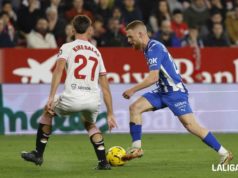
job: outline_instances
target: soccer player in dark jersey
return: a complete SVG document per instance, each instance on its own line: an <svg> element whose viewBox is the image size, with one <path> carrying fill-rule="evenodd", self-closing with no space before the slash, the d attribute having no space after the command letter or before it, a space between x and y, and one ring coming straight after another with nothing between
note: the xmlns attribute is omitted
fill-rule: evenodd
<svg viewBox="0 0 238 178"><path fill-rule="evenodd" d="M144 55L147 61L149 69L149 75L141 82L137 84L123 93L123 98L129 99L136 92L152 85L156 83L156 89L146 93L134 102L130 107L130 132L132 139L132 145L124 159L129 160L143 156L143 151L141 147L142 123L142 113L144 112L158 110L167 107L173 112L188 131L198 137L205 143L216 151L217 151L221 158L220 163L226 165L233 158L232 153L226 150L218 141L211 132L199 125L196 121L188 100L188 91L183 83L180 75L171 55L163 44L155 40L150 39L148 36L146 27L142 21L136 20L128 24L126 29L128 41L135 49L144 51Z"/></svg>

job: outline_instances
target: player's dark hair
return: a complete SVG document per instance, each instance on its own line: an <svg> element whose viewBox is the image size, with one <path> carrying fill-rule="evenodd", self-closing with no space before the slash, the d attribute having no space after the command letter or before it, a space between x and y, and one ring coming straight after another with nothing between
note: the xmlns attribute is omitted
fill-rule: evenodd
<svg viewBox="0 0 238 178"><path fill-rule="evenodd" d="M89 17L84 15L77 15L79 16L75 16L72 22L72 24L74 28L77 33L82 34L86 32L87 30L91 25L91 21Z"/></svg>
<svg viewBox="0 0 238 178"><path fill-rule="evenodd" d="M139 26L145 26L145 25L142 21L138 20L135 20L131 22L126 26L126 30L133 29L134 29Z"/></svg>

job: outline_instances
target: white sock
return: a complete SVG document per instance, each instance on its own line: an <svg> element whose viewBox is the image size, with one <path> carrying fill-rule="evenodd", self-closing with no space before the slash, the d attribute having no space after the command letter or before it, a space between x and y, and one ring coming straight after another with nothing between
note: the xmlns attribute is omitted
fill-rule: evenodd
<svg viewBox="0 0 238 178"><path fill-rule="evenodd" d="M141 148L141 140L137 140L132 143L132 147Z"/></svg>
<svg viewBox="0 0 238 178"><path fill-rule="evenodd" d="M222 145L218 151L219 155L221 155L222 156L227 154L228 152Z"/></svg>

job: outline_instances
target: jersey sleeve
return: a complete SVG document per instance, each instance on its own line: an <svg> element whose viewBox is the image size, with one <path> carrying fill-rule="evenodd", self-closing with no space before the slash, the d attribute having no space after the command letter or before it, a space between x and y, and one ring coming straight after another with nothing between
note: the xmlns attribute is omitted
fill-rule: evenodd
<svg viewBox="0 0 238 178"><path fill-rule="evenodd" d="M148 50L147 61L147 63L149 67L150 72L152 70L159 70L163 59L163 50L158 46L156 45L152 47Z"/></svg>
<svg viewBox="0 0 238 178"><path fill-rule="evenodd" d="M57 57L58 59L62 58L66 60L67 61L70 55L70 50L72 50L68 47L66 46L68 45L62 45L60 49Z"/></svg>
<svg viewBox="0 0 238 178"><path fill-rule="evenodd" d="M100 54L99 61L99 75L106 75L107 74L106 69L104 65L104 64L103 60Z"/></svg>

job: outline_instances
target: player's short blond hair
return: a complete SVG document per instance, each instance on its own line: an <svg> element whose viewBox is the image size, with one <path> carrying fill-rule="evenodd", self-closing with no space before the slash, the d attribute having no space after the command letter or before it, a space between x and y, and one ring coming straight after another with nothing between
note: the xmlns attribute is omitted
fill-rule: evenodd
<svg viewBox="0 0 238 178"><path fill-rule="evenodd" d="M140 27L140 26L145 28L145 26L144 22L143 22L139 20L135 20L131 22L126 26L126 30L128 30L132 29L132 30L138 27Z"/></svg>

